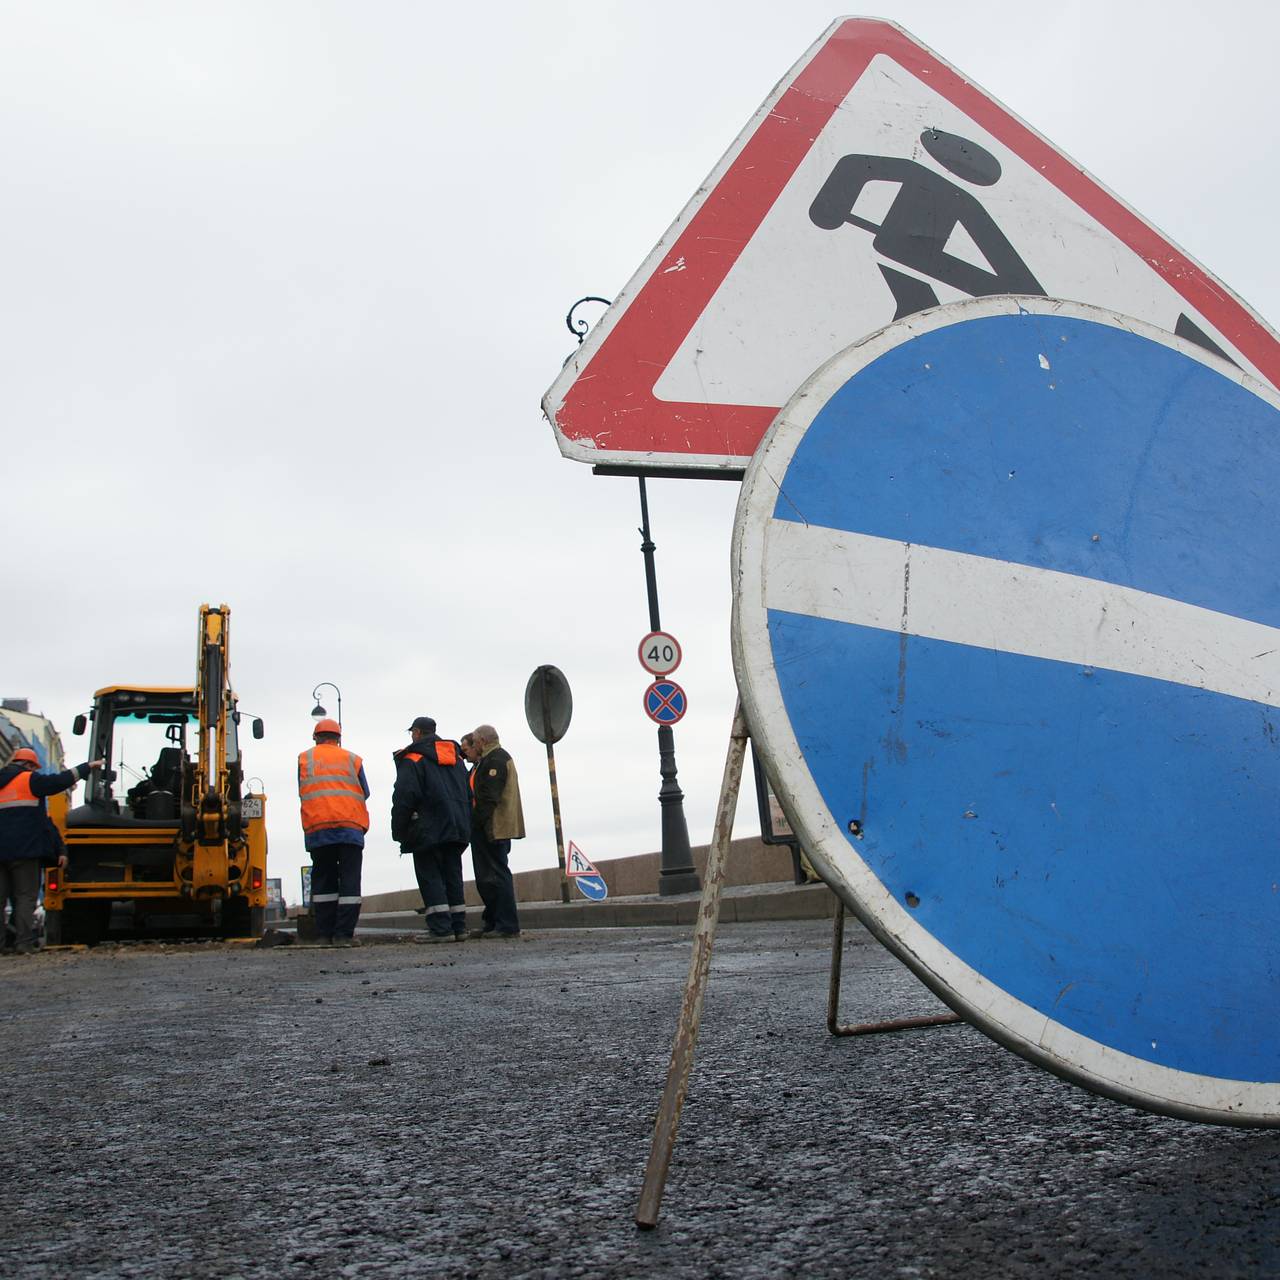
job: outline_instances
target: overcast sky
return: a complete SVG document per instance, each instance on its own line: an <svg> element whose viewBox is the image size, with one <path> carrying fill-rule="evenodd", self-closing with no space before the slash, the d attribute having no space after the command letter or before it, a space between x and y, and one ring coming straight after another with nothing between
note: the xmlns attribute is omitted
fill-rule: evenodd
<svg viewBox="0 0 1280 1280"><path fill-rule="evenodd" d="M524 725L523 687L537 664L558 664L575 690L574 723L556 753L566 834L595 859L647 851L660 843L655 731L640 707L647 678L635 658L647 621L635 480L603 478L559 456L538 402L574 345L562 317L580 295L615 297L777 81L838 14L813 0L443 6L407 3L40 3L0 3L0 176L4 255L0 398L5 443L0 694L27 697L61 728L72 760L85 757L69 726L97 686L119 682L186 684L194 678L195 607L204 600L232 605L232 675L244 708L266 720L268 737L245 752L269 793L270 867L294 902L302 856L294 776L317 681L341 687L347 745L366 757L374 822L365 860L365 893L411 886L412 870L388 839L391 757L413 715L432 714L451 737L491 720L520 765L529 833L513 860L517 868L555 864L544 751ZM1265 4L920 2L879 6L1111 187L1272 321L1280 320L1274 84L1280 10ZM727 563L736 484L669 480L649 482L663 623L683 640L690 711L676 735L692 841L708 840L732 710ZM738 834L757 830L744 806Z"/></svg>

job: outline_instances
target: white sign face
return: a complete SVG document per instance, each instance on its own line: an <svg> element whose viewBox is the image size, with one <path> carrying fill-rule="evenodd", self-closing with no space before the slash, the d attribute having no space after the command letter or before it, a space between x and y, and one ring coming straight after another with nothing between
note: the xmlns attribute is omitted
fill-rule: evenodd
<svg viewBox="0 0 1280 1280"><path fill-rule="evenodd" d="M1265 323L1223 285L1049 143L900 28L871 18L838 21L783 81L565 368L543 401L563 454L578 461L655 470L735 470L744 467L780 406L826 359L899 318L969 297L1011 294L1049 296L1096 305L1142 320L1226 356L1247 373L1280 386L1280 343Z"/></svg>
<svg viewBox="0 0 1280 1280"><path fill-rule="evenodd" d="M660 676L669 674L679 667L682 657L682 649L675 637L663 631L656 631L645 636L640 643L638 650L639 660L644 669L652 674Z"/></svg>
<svg viewBox="0 0 1280 1280"><path fill-rule="evenodd" d="M262 796L250 795L242 798L241 805L241 813L244 820L263 818L264 805Z"/></svg>

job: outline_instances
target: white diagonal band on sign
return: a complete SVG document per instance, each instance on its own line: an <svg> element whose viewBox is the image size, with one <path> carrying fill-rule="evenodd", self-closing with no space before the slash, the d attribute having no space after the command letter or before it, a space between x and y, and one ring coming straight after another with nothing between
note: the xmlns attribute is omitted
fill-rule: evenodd
<svg viewBox="0 0 1280 1280"><path fill-rule="evenodd" d="M1280 629L1142 591L1076 575L836 529L772 519L766 533L763 606L777 610L998 651L1153 678L1280 707Z"/></svg>

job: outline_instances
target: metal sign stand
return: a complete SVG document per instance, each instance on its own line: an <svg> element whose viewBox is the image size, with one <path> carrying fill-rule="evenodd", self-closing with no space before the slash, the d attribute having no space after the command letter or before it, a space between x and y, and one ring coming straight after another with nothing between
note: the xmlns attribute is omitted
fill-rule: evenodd
<svg viewBox="0 0 1280 1280"><path fill-rule="evenodd" d="M562 903L568 904L571 900L566 870L565 851L553 744L564 736L570 724L572 713L572 697L568 682L561 671L552 665L542 665L535 670L526 685L525 698L526 718L531 731L546 747Z"/></svg>
<svg viewBox="0 0 1280 1280"><path fill-rule="evenodd" d="M567 904L571 899L566 871L565 851L555 763L553 740L548 730L546 745L549 778L560 879L560 886L562 903ZM541 707L544 725L549 727L551 723L547 684L544 680L540 690Z"/></svg>
<svg viewBox="0 0 1280 1280"><path fill-rule="evenodd" d="M678 1131L679 1116L687 1093L720 910L721 896L749 734L740 698L736 705L693 939L691 958L664 1090L660 1101L642 1187L634 1218L638 1227L648 1230L656 1226ZM844 904L838 900L834 920L827 1026L833 1036L854 1036L962 1022L955 1013L842 1026L837 1021L844 934Z"/></svg>
<svg viewBox="0 0 1280 1280"><path fill-rule="evenodd" d="M677 1134L679 1116L687 1091L717 924L727 856L739 792L748 733L740 699L736 706L704 878L698 916L695 924L690 964L665 1086L659 1108L635 1220L639 1227L650 1230L656 1225Z"/></svg>
<svg viewBox="0 0 1280 1280"><path fill-rule="evenodd" d="M838 1020L844 936L845 907L842 900L837 899L834 918L827 1014L827 1026L831 1035L839 1037L869 1035L908 1029L961 1023L963 1019L955 1013L902 1018L870 1023L840 1024Z"/></svg>

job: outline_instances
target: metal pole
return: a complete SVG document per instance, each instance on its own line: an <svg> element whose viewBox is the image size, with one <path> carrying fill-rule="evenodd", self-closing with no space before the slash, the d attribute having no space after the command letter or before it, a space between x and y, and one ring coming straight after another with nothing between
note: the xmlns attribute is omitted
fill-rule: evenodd
<svg viewBox="0 0 1280 1280"><path fill-rule="evenodd" d="M659 726L658 733L661 784L658 796L661 808L661 851L658 889L661 896L699 891L699 879L694 865L683 806L684 794L678 783L673 731L670 726ZM642 525L639 531L642 538L641 550L644 558L650 629L657 632L661 627L656 580L655 545L651 539L645 480L641 475L639 482Z"/></svg>
<svg viewBox="0 0 1280 1280"><path fill-rule="evenodd" d="M648 602L650 631L657 631L661 629L656 581L656 569L654 557L657 545L651 540L645 479L642 475L639 479L639 488L642 519L642 526L639 531L642 537L641 549L645 564L646 583Z"/></svg>
<svg viewBox="0 0 1280 1280"><path fill-rule="evenodd" d="M563 903L569 903L571 899L566 869L566 860L558 792L553 746L549 741L546 745L551 795L560 879L561 898Z"/></svg>
<svg viewBox="0 0 1280 1280"><path fill-rule="evenodd" d="M571 900L566 868L566 862L555 765L550 714L548 703L548 693L547 680L543 679L540 683L540 695L544 735L546 743L551 797L555 830L562 902L568 904Z"/></svg>
<svg viewBox="0 0 1280 1280"><path fill-rule="evenodd" d="M635 1217L637 1225L648 1230L656 1225L676 1139L680 1112L687 1092L718 920L727 853L731 839L748 733L740 699L736 704L698 916L695 924L691 960L666 1083L655 1124L651 1150Z"/></svg>

